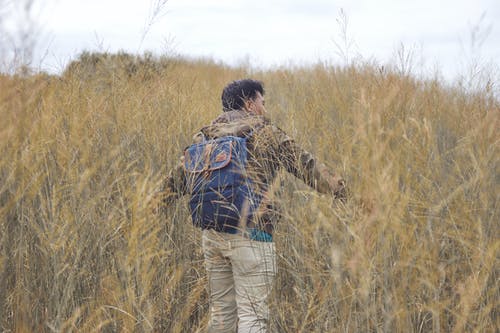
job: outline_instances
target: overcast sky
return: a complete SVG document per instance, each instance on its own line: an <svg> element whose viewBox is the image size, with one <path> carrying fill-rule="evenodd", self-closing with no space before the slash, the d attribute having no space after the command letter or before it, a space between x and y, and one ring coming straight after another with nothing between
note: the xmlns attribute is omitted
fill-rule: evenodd
<svg viewBox="0 0 500 333"><path fill-rule="evenodd" d="M500 56L500 0L261 0L142 0L55 0L35 1L29 18L23 16L20 4L25 0L0 0L0 27L11 35L27 30L28 22L37 27L36 64L51 72L57 72L84 50L115 52L119 50L135 53L150 51L158 55L173 52L184 55L210 57L231 64L243 63L268 68L281 65L311 63L321 60L339 64L358 59L373 60L379 63L398 63L396 55L403 49L406 54L413 54L413 69L414 73L431 72L438 68L448 79L464 73L472 60L498 67ZM20 41L18 37L1 40L4 49ZM345 27L347 35L343 37Z"/></svg>

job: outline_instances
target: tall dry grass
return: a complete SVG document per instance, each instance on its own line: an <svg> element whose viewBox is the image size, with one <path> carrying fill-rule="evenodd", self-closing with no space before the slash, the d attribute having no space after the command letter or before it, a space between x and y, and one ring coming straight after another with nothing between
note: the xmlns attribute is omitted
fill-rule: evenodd
<svg viewBox="0 0 500 333"><path fill-rule="evenodd" d="M268 110L276 123L347 179L352 197L343 205L316 193L284 173L280 175L283 218L276 231L279 270L271 303L273 332L495 332L499 327L499 119L500 103L487 91L467 92L459 88L446 88L438 81L420 81L366 64L337 69L326 65L258 72L200 61L119 55L84 54L59 77L41 75L0 77L0 287L0 332L196 332L205 329L208 319L208 302L199 231L190 224L185 198L169 208L164 216L153 216L146 204L195 131L220 113L220 91L230 80L250 76L265 81Z"/></svg>

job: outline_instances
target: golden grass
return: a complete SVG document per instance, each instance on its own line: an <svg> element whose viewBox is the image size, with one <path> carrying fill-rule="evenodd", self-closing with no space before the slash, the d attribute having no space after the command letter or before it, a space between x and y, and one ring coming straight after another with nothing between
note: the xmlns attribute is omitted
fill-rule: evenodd
<svg viewBox="0 0 500 333"><path fill-rule="evenodd" d="M282 174L283 219L276 231L279 271L271 304L273 332L494 332L499 329L499 119L500 103L487 91L470 93L457 88L446 88L438 81L420 81L367 65L338 68L324 65L262 72L226 67L209 62L120 55L84 55L61 76L0 76L0 327L1 332L201 332L208 322L208 303L199 232L191 225L185 198L169 209L165 216L153 216L146 204L195 131L220 113L220 93L227 81L248 76L265 81L268 110L276 123L347 179L352 197L344 206L318 194L286 174Z"/></svg>

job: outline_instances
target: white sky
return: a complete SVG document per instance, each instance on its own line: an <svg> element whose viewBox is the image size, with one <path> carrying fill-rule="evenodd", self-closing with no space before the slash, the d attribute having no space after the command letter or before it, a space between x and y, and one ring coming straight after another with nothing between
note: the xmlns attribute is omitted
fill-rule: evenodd
<svg viewBox="0 0 500 333"><path fill-rule="evenodd" d="M349 49L349 57L376 61L381 64L389 62L396 64L396 54L403 44L406 52L413 53L413 71L417 74L434 71L437 67L448 79L464 73L472 61L479 60L481 64L498 68L500 59L500 0L271 0L85 0L32 0L35 4L31 12L31 19L38 28L35 65L51 72L57 72L84 50L115 52L119 50L135 53L150 51L158 55L173 52L185 55L210 57L231 64L244 63L268 68L279 65L313 63L319 60L342 64L346 61L339 53L336 44L343 44L340 9L344 11L347 21L347 40L353 42ZM28 29L28 18L23 16L20 4L26 0L0 0L0 28L12 35ZM18 38L0 39L4 49L20 43ZM475 46L471 47L471 36L478 26ZM152 14L157 4L162 8L158 15Z"/></svg>

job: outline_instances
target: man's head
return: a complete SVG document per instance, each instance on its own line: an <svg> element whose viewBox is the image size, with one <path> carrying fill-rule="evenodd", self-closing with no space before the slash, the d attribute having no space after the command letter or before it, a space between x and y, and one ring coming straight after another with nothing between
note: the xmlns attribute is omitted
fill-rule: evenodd
<svg viewBox="0 0 500 333"><path fill-rule="evenodd" d="M242 110L259 115L265 114L265 109L264 90L261 82L249 79L244 79L231 82L224 89L221 96L223 109L225 112L233 110Z"/></svg>

